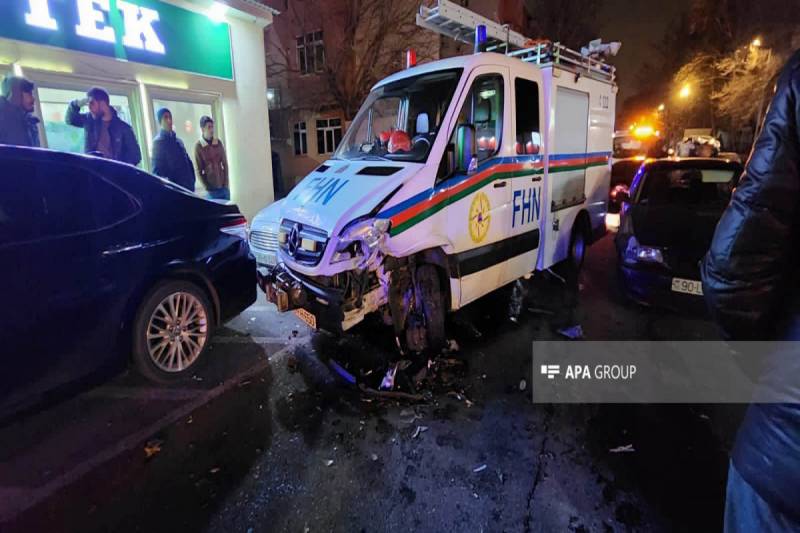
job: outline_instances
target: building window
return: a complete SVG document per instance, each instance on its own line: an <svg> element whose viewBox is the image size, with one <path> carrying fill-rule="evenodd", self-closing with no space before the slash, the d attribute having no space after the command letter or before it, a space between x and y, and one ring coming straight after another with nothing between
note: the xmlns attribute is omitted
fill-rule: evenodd
<svg viewBox="0 0 800 533"><path fill-rule="evenodd" d="M317 150L319 154L333 153L340 144L342 137L342 130L341 119L323 119L316 121L317 135Z"/></svg>
<svg viewBox="0 0 800 533"><path fill-rule="evenodd" d="M273 88L269 88L267 91L268 109L278 109L281 107L280 90Z"/></svg>
<svg viewBox="0 0 800 533"><path fill-rule="evenodd" d="M294 129L294 151L295 155L304 155L308 153L307 146L307 137L306 122L300 122L295 124Z"/></svg>
<svg viewBox="0 0 800 533"><path fill-rule="evenodd" d="M318 73L323 71L325 64L325 55L323 37L323 31L315 31L296 38L298 68L302 74Z"/></svg>

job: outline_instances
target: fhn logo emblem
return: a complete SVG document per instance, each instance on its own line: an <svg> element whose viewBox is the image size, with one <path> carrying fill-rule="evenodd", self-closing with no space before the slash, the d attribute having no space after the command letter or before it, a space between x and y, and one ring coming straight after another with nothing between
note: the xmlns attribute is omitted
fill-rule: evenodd
<svg viewBox="0 0 800 533"><path fill-rule="evenodd" d="M548 379L553 379L560 374L560 365L541 365L541 374L546 375Z"/></svg>

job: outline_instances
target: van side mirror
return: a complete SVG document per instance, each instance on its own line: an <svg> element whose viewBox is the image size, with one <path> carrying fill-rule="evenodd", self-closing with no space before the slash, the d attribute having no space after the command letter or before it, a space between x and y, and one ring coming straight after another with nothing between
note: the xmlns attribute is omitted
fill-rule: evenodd
<svg viewBox="0 0 800 533"><path fill-rule="evenodd" d="M470 124L461 124L457 127L456 134L455 159L454 170L458 173L469 173L474 169L477 153L476 131L474 125Z"/></svg>

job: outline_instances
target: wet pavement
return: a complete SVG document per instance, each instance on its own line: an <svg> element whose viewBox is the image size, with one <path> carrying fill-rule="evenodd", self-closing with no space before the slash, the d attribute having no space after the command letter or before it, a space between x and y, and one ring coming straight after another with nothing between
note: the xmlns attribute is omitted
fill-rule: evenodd
<svg viewBox="0 0 800 533"><path fill-rule="evenodd" d="M487 297L451 317L448 329L457 345L421 376L425 361L398 372L398 386L416 398L391 399L365 393L331 370L331 358L368 386L378 382L396 353L390 328L371 320L343 339L311 332L291 315L279 316L262 300L219 331L205 364L183 382L168 388L150 386L129 373L6 423L0 430L0 531L616 531L720 531L728 451L742 410L740 406L585 406L533 405L530 400L531 340L557 339L559 327L580 324L587 340L716 339L714 327L703 317L648 309L625 301L617 290L612 242L608 236L589 250L586 267L572 289L550 274L537 276L524 286L529 293L517 322L508 319L509 290Z"/></svg>

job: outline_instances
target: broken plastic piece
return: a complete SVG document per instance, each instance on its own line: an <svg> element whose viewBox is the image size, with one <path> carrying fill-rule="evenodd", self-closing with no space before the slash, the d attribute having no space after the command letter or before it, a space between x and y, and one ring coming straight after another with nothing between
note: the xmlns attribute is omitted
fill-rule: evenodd
<svg viewBox="0 0 800 533"><path fill-rule="evenodd" d="M610 453L631 453L635 452L635 450L633 444L627 444L629 445L620 446L609 450Z"/></svg>
<svg viewBox="0 0 800 533"><path fill-rule="evenodd" d="M398 367L396 363L394 366L389 368L381 383L380 388L382 390L392 390L395 385L395 379Z"/></svg>
<svg viewBox="0 0 800 533"><path fill-rule="evenodd" d="M331 368L344 379L351 384L356 384L356 378L334 360L330 359L328 363Z"/></svg>
<svg viewBox="0 0 800 533"><path fill-rule="evenodd" d="M556 332L570 339L575 340L584 338L583 330L581 325L576 325L574 326L560 329Z"/></svg>

